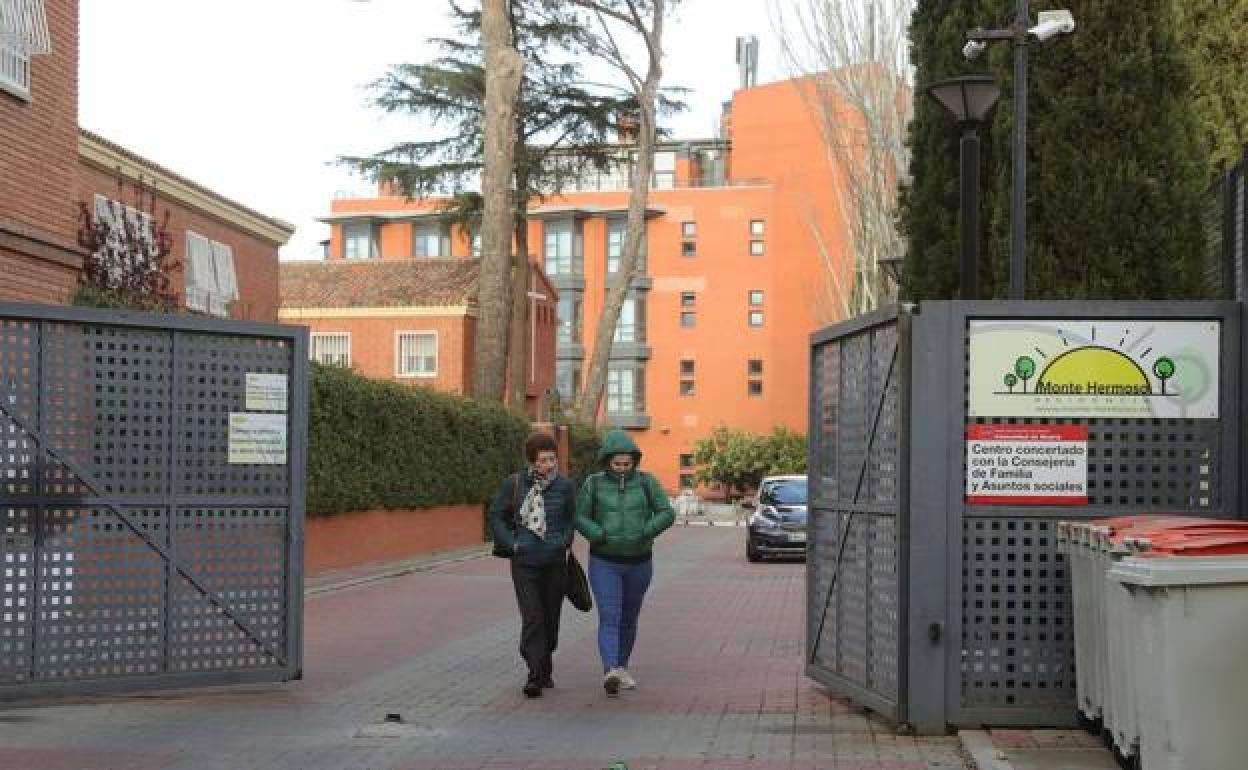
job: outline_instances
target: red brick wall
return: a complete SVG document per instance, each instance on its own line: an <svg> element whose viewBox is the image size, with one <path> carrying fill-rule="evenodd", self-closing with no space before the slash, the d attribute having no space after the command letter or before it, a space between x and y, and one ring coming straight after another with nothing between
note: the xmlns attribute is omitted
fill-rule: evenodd
<svg viewBox="0 0 1248 770"><path fill-rule="evenodd" d="M304 570L310 575L377 562L408 558L419 555L480 544L484 541L484 513L482 505L459 505L411 510L348 512L326 517L312 517L306 521Z"/></svg>
<svg viewBox="0 0 1248 770"><path fill-rule="evenodd" d="M232 249L240 297L232 309L232 318L249 320L276 321L280 300L278 246L267 240L247 233L235 225L202 213L156 192L155 220L161 222L167 209L170 215L168 228L172 241L171 261L180 266L170 275L173 285L180 296L184 290L184 273L187 257L186 231L190 230L204 237L229 245ZM101 171L84 162L80 170L80 181L76 198L93 207L94 194L101 194L128 205L135 205L134 185L125 180L119 190L116 175Z"/></svg>
<svg viewBox="0 0 1248 770"><path fill-rule="evenodd" d="M78 228L76 198L78 127L77 120L78 0L48 0L46 7L53 52L31 57L31 101L0 91L0 134L4 146L0 153L0 272L0 300L64 302L76 283L80 257L76 244Z"/></svg>

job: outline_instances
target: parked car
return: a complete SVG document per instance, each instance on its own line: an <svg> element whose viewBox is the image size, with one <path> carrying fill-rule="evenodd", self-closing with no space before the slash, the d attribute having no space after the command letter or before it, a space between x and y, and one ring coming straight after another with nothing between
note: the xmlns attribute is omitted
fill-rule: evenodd
<svg viewBox="0 0 1248 770"><path fill-rule="evenodd" d="M757 562L766 556L796 556L805 557L807 538L807 477L803 475L766 476L760 483L752 504L753 511L748 519L746 553L748 561Z"/></svg>

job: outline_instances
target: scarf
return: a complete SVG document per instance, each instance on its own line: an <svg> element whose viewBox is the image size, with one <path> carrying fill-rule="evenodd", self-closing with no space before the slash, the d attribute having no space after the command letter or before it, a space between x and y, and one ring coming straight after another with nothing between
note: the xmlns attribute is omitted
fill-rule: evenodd
<svg viewBox="0 0 1248 770"><path fill-rule="evenodd" d="M546 515L544 504L543 492L551 484L551 479L540 476L530 468L526 475L530 487L522 504L518 516L520 524L531 531L539 538L544 540L546 532Z"/></svg>

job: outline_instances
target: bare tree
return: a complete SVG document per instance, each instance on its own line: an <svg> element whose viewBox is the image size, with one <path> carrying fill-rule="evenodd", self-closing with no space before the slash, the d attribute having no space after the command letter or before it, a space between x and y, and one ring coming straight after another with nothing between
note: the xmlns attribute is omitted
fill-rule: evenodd
<svg viewBox="0 0 1248 770"><path fill-rule="evenodd" d="M913 80L909 57L908 26L915 0L772 0L772 15L785 62L794 76L803 76L802 89L810 102L843 192L838 210L852 255L853 285L847 298L838 284L840 260L817 238L831 280L829 293L845 315L864 313L894 298L896 289L881 271L882 262L899 257L905 249L897 228L898 187L910 164L905 132L913 114L912 88ZM808 226L818 235L819 223L812 208L807 211Z"/></svg>
<svg viewBox="0 0 1248 770"><path fill-rule="evenodd" d="M523 59L513 45L508 0L484 0L482 8L482 40L485 62L485 99L482 237L482 251L478 298L478 324L474 352L473 394L478 398L501 402L504 398L508 329L511 313L513 204L512 185L516 131L516 106L524 65Z"/></svg>
<svg viewBox="0 0 1248 770"><path fill-rule="evenodd" d="M583 9L593 16L600 33L589 41L591 52L613 67L625 78L628 90L636 100L637 140L637 160L632 172L625 238L616 282L610 286L602 314L597 324L588 373L579 407L582 421L596 423L607 379L610 353L623 304L640 266L639 255L644 234L645 214L652 176L663 53L662 48L664 21L679 0L571 0L572 4ZM644 43L644 76L634 67L625 51L626 41L625 34Z"/></svg>

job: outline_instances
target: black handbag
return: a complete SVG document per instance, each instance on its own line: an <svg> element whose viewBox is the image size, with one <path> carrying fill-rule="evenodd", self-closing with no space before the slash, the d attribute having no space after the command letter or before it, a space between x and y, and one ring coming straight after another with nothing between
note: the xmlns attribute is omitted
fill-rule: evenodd
<svg viewBox="0 0 1248 770"><path fill-rule="evenodd" d="M583 612L589 612L593 606L592 595L586 574L575 554L569 549L566 566L567 572L565 593L570 603L577 609Z"/></svg>
<svg viewBox="0 0 1248 770"><path fill-rule="evenodd" d="M512 495L510 511L505 523L513 534L513 539L517 529L516 522L517 511L519 504L520 474L516 473L512 477ZM499 558L510 559L514 553L513 549L500 543L495 539L493 543L492 555Z"/></svg>

